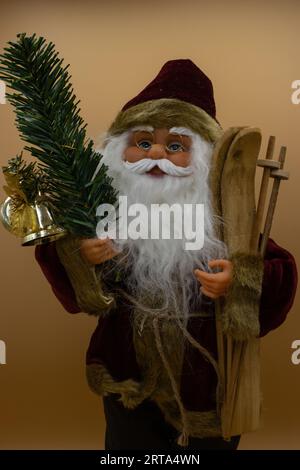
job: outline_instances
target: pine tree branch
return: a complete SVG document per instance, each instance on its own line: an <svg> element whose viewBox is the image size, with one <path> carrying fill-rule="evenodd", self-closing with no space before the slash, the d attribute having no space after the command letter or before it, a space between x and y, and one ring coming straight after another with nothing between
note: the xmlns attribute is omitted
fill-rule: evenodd
<svg viewBox="0 0 300 470"><path fill-rule="evenodd" d="M75 235L94 237L97 223L96 208L103 203L116 204L117 194L112 185L112 180L107 174L107 168L103 163L93 180L94 173L102 157L93 150L93 141L86 138L86 125L80 115L79 103L73 91L68 70L69 65L63 67L63 59L60 59L53 43L47 44L45 39L34 34L28 37L22 32L16 42L9 42L0 58L0 77L12 91L5 96L15 109L16 123L21 139L28 144L25 149L41 162L40 166L48 177L47 197L54 211L57 223Z"/></svg>

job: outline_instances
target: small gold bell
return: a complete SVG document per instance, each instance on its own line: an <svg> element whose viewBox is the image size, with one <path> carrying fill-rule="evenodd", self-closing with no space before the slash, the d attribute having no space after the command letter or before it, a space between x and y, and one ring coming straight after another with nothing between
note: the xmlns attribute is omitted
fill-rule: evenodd
<svg viewBox="0 0 300 470"><path fill-rule="evenodd" d="M67 232L62 228L56 225L48 208L42 201L37 199L34 203L29 205L25 203L17 205L17 203L12 197L8 197L0 207L0 218L5 228L15 235L22 238L21 242L23 246L37 245L54 241L61 237L66 235Z"/></svg>

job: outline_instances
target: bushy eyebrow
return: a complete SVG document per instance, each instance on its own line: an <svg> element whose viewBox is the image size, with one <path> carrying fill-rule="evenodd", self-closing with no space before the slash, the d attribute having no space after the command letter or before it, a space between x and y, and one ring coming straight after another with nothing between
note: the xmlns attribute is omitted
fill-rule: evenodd
<svg viewBox="0 0 300 470"><path fill-rule="evenodd" d="M131 129L132 132L139 131L152 132L154 131L154 127L150 126L136 126L132 128Z"/></svg>
<svg viewBox="0 0 300 470"><path fill-rule="evenodd" d="M170 129L169 132L173 134L184 135L184 136L193 137L193 132L191 130L184 127L174 127Z"/></svg>

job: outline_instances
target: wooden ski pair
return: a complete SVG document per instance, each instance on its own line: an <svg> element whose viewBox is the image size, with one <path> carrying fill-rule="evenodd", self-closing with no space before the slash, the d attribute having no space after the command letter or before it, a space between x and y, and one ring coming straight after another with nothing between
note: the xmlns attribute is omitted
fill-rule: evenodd
<svg viewBox="0 0 300 470"><path fill-rule="evenodd" d="M213 157L213 167L211 183L216 213L222 217L223 223L219 235L227 245L229 256L237 252L248 254L259 254L264 255L267 242L270 232L281 179L288 179L288 173L283 170L286 148L282 146L278 161L273 160L275 138L271 135L269 142L265 159L258 160L261 143L261 133L258 128L246 127L235 127L228 129L217 143ZM243 341L238 341L223 332L221 303L217 302L216 307L217 312L216 319L219 369L222 382L222 398L220 410L223 437L226 438L257 429L260 423L261 407L260 362L260 340L256 337ZM264 168L257 207L255 201L255 177L257 165ZM270 176L274 180L264 225L263 220ZM259 244L260 235L262 228L263 233Z"/></svg>

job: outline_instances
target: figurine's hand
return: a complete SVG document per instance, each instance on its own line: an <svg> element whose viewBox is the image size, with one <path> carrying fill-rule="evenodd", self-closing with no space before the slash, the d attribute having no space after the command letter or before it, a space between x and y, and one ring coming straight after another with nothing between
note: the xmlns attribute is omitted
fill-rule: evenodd
<svg viewBox="0 0 300 470"><path fill-rule="evenodd" d="M89 264L93 265L100 264L107 260L112 258L120 253L113 244L112 240L108 238L104 239L90 238L92 239L83 239L81 242L80 249L81 255Z"/></svg>
<svg viewBox="0 0 300 470"><path fill-rule="evenodd" d="M211 260L208 264L210 268L220 267L223 271L216 273L208 273L204 271L197 269L194 270L194 273L201 285L200 289L202 293L211 298L215 299L221 296L225 295L231 283L232 279L232 264L230 261L223 259L219 259L215 260Z"/></svg>

